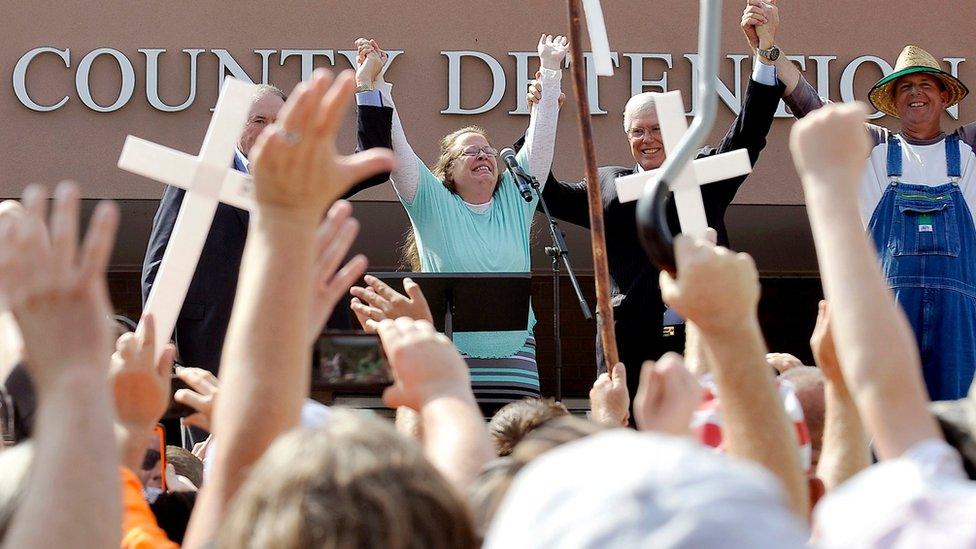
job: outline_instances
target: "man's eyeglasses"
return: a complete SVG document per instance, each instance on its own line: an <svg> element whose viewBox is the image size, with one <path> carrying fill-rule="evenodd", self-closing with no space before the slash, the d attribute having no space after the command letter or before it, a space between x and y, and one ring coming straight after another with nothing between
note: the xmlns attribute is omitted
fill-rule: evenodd
<svg viewBox="0 0 976 549"><path fill-rule="evenodd" d="M643 139L645 135L649 135L656 138L660 138L661 134L661 131L659 127L649 129L639 127L635 128L632 128L627 131L628 136L634 139Z"/></svg>
<svg viewBox="0 0 976 549"><path fill-rule="evenodd" d="M482 153L488 156L495 157L499 154L497 150L489 146L480 147L471 145L460 150L460 154L463 156L476 156Z"/></svg>

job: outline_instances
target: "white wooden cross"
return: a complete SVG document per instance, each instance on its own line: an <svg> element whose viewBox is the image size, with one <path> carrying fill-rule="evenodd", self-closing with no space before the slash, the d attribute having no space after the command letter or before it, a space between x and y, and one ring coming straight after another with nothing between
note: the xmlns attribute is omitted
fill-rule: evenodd
<svg viewBox="0 0 976 549"><path fill-rule="evenodd" d="M181 188L186 192L164 255L144 310L153 314L155 321L158 360L165 342L169 342L205 243L219 202L247 210L253 210L254 191L251 177L233 169L232 164L237 140L246 122L256 86L228 77L224 82L199 155L195 157L130 135L126 139L118 164L119 168Z"/></svg>
<svg viewBox="0 0 976 549"><path fill-rule="evenodd" d="M733 151L696 160L683 167L677 178L669 183L673 192L682 233L690 236L704 237L708 224L700 189L702 185L748 174L752 171L748 153L744 148ZM688 130L683 103L679 90L655 96L655 104L666 154L671 155L676 148L682 136ZM637 200L641 197L647 184L656 185L660 183L659 178L661 170L657 169L616 179L618 198L621 203Z"/></svg>
<svg viewBox="0 0 976 549"><path fill-rule="evenodd" d="M586 18L588 31L595 69L595 73L600 76L613 76L613 66L605 22L600 0L583 0L584 13Z"/></svg>

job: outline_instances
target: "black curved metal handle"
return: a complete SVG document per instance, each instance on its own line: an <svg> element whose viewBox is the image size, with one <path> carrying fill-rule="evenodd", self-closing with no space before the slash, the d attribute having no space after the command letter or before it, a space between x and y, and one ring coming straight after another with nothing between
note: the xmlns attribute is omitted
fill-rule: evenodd
<svg viewBox="0 0 976 549"><path fill-rule="evenodd" d="M655 193L651 196L643 195L638 204L637 211L639 231L639 235L644 248L650 259L659 269L667 272L672 275L676 275L676 262L673 243L674 237L667 220L667 207L670 200L670 188L667 182L662 180L657 186Z"/></svg>

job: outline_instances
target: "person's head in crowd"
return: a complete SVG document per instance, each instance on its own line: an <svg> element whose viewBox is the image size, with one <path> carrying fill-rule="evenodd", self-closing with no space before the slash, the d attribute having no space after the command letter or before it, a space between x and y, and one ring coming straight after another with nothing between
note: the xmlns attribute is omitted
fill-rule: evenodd
<svg viewBox="0 0 976 549"><path fill-rule="evenodd" d="M425 457L421 448L416 442L398 434L388 422L340 410L335 413L333 421L318 430L298 429L278 438L257 463L236 497L219 536L218 547L386 547L401 548L476 547L475 534L467 508L447 481Z"/></svg>
<svg viewBox="0 0 976 549"><path fill-rule="evenodd" d="M32 442L28 441L0 451L0 546L2 546L12 519L22 499L27 488L34 455L34 448Z"/></svg>
<svg viewBox="0 0 976 549"><path fill-rule="evenodd" d="M492 147L486 130L478 126L467 126L444 136L441 141L439 158L431 171L439 179L448 190L470 203L480 204L495 193L501 174L498 167L498 151Z"/></svg>
<svg viewBox="0 0 976 549"><path fill-rule="evenodd" d="M203 462L191 452L178 446L167 445L165 449L166 453L166 461L173 466L176 474L186 478L198 489L202 486L203 480Z"/></svg>
<svg viewBox="0 0 976 549"><path fill-rule="evenodd" d="M666 156L654 99L659 95L654 92L645 92L632 96L624 108L623 119L624 129L630 145L633 158L644 170L651 170L659 168L665 161Z"/></svg>
<svg viewBox="0 0 976 549"><path fill-rule="evenodd" d="M260 84L253 95L251 105L246 124L238 140L237 147L244 156L248 157L249 153L257 138L266 127L274 123L287 98L282 89L270 84Z"/></svg>
<svg viewBox="0 0 976 549"><path fill-rule="evenodd" d="M499 456L506 456L511 454L516 445L530 432L554 418L569 415L569 412L563 404L550 398L541 399L537 398L526 398L522 400L509 403L497 411L489 422L489 431L492 437Z"/></svg>
<svg viewBox="0 0 976 549"><path fill-rule="evenodd" d="M193 491L163 492L149 505L159 527L163 529L168 539L178 544L182 544L190 518L196 502L198 492Z"/></svg>
<svg viewBox="0 0 976 549"><path fill-rule="evenodd" d="M161 454L157 449L151 448L146 451L145 456L139 470L136 473L144 487L159 490L162 486L162 471L160 466Z"/></svg>
<svg viewBox="0 0 976 549"><path fill-rule="evenodd" d="M511 453L494 461L484 468L476 484L469 493L469 500L478 530L481 535L485 534L497 510L516 475L529 463L544 453L567 443L610 429L607 425L573 416L567 413L549 420L530 432L525 433L521 443L516 445Z"/></svg>
<svg viewBox="0 0 976 549"><path fill-rule="evenodd" d="M789 381L793 385L794 392L802 407L804 419L810 436L812 451L812 467L816 468L822 446L825 417L825 390L823 373L819 368L807 366L800 366L788 370L779 376L782 380Z"/></svg>
<svg viewBox="0 0 976 549"><path fill-rule="evenodd" d="M489 530L484 547L493 548L528 546L553 547L569 545L580 548L637 547L754 548L758 547L797 548L806 546L806 530L788 509L783 489L768 471L749 462L721 456L684 437L616 429L556 448L530 463L517 475Z"/></svg>

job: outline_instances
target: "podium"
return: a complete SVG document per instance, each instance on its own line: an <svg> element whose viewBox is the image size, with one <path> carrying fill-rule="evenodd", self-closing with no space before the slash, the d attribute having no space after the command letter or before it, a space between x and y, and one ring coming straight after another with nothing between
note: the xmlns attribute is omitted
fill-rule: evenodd
<svg viewBox="0 0 976 549"><path fill-rule="evenodd" d="M379 272L369 273L402 293L403 278L410 278L419 285L425 296L431 311L436 329L453 339L453 332L521 331L527 328L531 290L531 273L432 273L410 272Z"/></svg>

